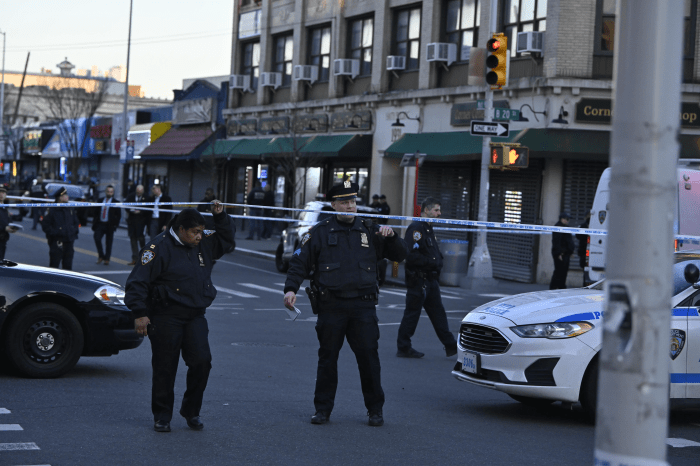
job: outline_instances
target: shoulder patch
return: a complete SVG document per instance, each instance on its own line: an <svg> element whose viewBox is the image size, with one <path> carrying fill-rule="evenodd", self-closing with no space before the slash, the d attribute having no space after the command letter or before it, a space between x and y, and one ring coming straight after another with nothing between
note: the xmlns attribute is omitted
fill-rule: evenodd
<svg viewBox="0 0 700 466"><path fill-rule="evenodd" d="M418 231L414 231L413 236L413 238L414 242L418 242L422 237L421 233Z"/></svg>
<svg viewBox="0 0 700 466"><path fill-rule="evenodd" d="M203 230L203 233L205 237L211 236L211 235L215 233L215 230Z"/></svg>
<svg viewBox="0 0 700 466"><path fill-rule="evenodd" d="M306 243L311 237L311 234L308 232L304 234L301 240L300 247L303 247Z"/></svg>
<svg viewBox="0 0 700 466"><path fill-rule="evenodd" d="M145 250L142 252L141 261L142 265L146 265L154 259L156 255L154 251L150 250Z"/></svg>

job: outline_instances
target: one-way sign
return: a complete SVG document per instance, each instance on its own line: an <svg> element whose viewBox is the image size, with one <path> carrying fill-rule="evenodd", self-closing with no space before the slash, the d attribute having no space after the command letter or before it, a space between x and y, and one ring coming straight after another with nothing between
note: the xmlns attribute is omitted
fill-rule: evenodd
<svg viewBox="0 0 700 466"><path fill-rule="evenodd" d="M475 135L497 137L508 137L509 133L509 123L477 121L472 120L470 134Z"/></svg>

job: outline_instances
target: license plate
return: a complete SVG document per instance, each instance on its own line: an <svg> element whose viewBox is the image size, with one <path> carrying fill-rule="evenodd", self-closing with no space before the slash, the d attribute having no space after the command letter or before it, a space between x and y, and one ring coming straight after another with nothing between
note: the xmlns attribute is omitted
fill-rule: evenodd
<svg viewBox="0 0 700 466"><path fill-rule="evenodd" d="M466 352L463 353L462 370L465 372L476 374L478 373L478 354Z"/></svg>

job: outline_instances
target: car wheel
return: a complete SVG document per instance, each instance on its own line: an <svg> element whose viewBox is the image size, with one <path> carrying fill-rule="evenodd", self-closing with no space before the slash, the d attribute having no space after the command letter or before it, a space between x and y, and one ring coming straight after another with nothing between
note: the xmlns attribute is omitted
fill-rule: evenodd
<svg viewBox="0 0 700 466"><path fill-rule="evenodd" d="M581 387L579 399L586 417L590 421L594 421L596 412L597 402L597 391L599 368L598 357L597 355L589 365L584 376Z"/></svg>
<svg viewBox="0 0 700 466"><path fill-rule="evenodd" d="M555 400L548 399L544 399L531 397L518 395L508 394L514 400L529 406L542 408L551 405Z"/></svg>
<svg viewBox="0 0 700 466"><path fill-rule="evenodd" d="M284 261L282 257L283 253L283 246L281 243L277 248L275 256L275 264L278 271L282 273L287 273L289 266L289 262Z"/></svg>
<svg viewBox="0 0 700 466"><path fill-rule="evenodd" d="M5 350L9 360L23 375L33 378L52 378L61 376L73 368L77 363L83 350L84 340L83 331L77 318L64 307L53 303L37 303L20 310L18 315L12 321L9 326L5 343Z"/></svg>

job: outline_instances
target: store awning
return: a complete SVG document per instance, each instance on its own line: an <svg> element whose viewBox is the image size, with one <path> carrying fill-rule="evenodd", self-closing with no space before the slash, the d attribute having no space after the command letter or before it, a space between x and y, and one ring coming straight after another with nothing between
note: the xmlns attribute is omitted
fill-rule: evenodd
<svg viewBox="0 0 700 466"><path fill-rule="evenodd" d="M208 138L212 136L211 125L186 126L182 126L176 127L168 131L141 152L141 158L145 160L186 160L195 159L199 157Z"/></svg>
<svg viewBox="0 0 700 466"><path fill-rule="evenodd" d="M342 157L371 158L371 153L372 137L367 135L347 135L325 136L320 135L311 138L306 145L302 148L300 152L309 156L322 157Z"/></svg>
<svg viewBox="0 0 700 466"><path fill-rule="evenodd" d="M209 157L214 156L214 158L247 158L241 154L240 154L235 151L236 147L248 140L240 139L238 140L216 140L205 149L202 154L202 157Z"/></svg>
<svg viewBox="0 0 700 466"><path fill-rule="evenodd" d="M511 133L510 137L505 139L495 139L494 142L517 142L529 148L531 152L582 153L608 155L610 150L610 131L596 131L561 129L527 129Z"/></svg>
<svg viewBox="0 0 700 466"><path fill-rule="evenodd" d="M267 140L268 144L266 145L262 154L271 156L278 155L292 154L296 152L301 152L311 137L276 137Z"/></svg>
<svg viewBox="0 0 700 466"><path fill-rule="evenodd" d="M426 155L426 161L458 161L470 159L479 159L482 149L482 138L478 136L473 136L468 132L447 132L443 133L422 133L418 134L410 133L405 134L385 150L384 157L389 158L401 158L408 153L413 154L417 152Z"/></svg>

